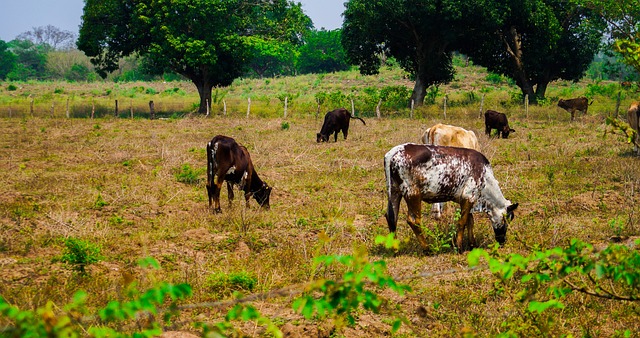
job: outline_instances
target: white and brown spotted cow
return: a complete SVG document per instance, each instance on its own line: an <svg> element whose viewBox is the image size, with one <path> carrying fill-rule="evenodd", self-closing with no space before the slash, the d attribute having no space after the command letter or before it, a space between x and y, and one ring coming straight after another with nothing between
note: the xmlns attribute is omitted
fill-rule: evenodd
<svg viewBox="0 0 640 338"><path fill-rule="evenodd" d="M213 207L214 212L218 213L221 212L219 197L223 181L227 182L228 197L230 205L234 197L232 184L237 184L244 192L247 208L252 195L261 207L269 210L269 199L272 188L260 179L252 163L249 153L245 147L239 144L232 138L221 135L216 135L207 145L207 189L209 201L209 207Z"/></svg>
<svg viewBox="0 0 640 338"><path fill-rule="evenodd" d="M631 127L635 131L635 135L633 139L634 146L634 150L639 157L640 155L640 101L638 102L633 102L630 106L628 110L628 121Z"/></svg>
<svg viewBox="0 0 640 338"><path fill-rule="evenodd" d="M473 230L473 216L471 212L484 212L489 215L497 242L501 244L505 242L508 222L514 218L514 210L519 206L505 199L493 174L491 166L485 156L472 149L406 143L395 147L385 154L384 163L388 197L388 204L386 216L389 230L395 232L397 224L400 201L404 198L408 208L407 220L422 247L426 250L428 245L421 229L421 202L434 203L452 201L460 204L461 216L458 222L455 243L459 252L463 251L463 239L465 228L468 232L468 241L471 248L476 246Z"/></svg>
<svg viewBox="0 0 640 338"><path fill-rule="evenodd" d="M472 149L480 151L479 143L475 133L474 132L460 127L449 125L439 123L426 130L423 134L421 139L424 144L443 146L458 147ZM432 206L431 213L434 218L439 219L441 216L444 203L434 203Z"/></svg>

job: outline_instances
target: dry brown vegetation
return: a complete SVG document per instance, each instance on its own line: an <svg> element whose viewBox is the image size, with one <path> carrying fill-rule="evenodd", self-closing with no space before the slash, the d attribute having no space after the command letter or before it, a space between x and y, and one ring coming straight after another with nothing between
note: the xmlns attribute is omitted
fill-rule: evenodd
<svg viewBox="0 0 640 338"><path fill-rule="evenodd" d="M486 138L477 105L449 108L446 121L439 107L422 108L416 119L400 118L367 119L367 126L353 122L348 140L325 144L314 143L322 121L313 117L313 111L288 118L200 117L160 120L102 118L93 120L40 117L1 118L0 126L0 296L24 309L35 309L49 300L62 307L78 289L87 290L91 307L101 307L112 299L123 299L127 285L135 281L142 290L160 281L191 284L195 293L186 303L209 302L230 297L230 291L213 290L207 279L214 274L246 272L258 282L253 292L262 292L319 278L335 278L338 270L315 267L311 261L317 254L349 254L355 250L386 261L391 274L398 277L455 269L461 272L406 281L414 290L404 296L383 292L390 301L379 316L362 311L356 325L333 333L349 337L389 335L391 317L400 314L410 320L395 336L493 336L515 325L524 336L537 331L536 325L546 326L545 336L614 336L629 328L635 336L640 330L638 304L592 298L578 293L566 298L566 308L548 311L538 317L528 313L509 293L496 293L493 278L487 270L466 271L466 257L440 244L452 230L454 204L448 203L444 219L437 222L425 215L423 225L439 235L429 238L434 250L423 254L405 221L406 207L402 205L398 236L403 241L397 253L374 244L374 236L388 232L384 216L386 204L382 158L391 147L404 142L417 142L425 128L441 121L471 129L479 135L482 151L492 164L505 197L520 204L501 252L529 252L534 248L564 246L574 237L603 247L613 235L638 236L640 229L640 159L632 155L632 148L617 135L605 134L604 118L614 110L615 101L604 99L571 124L567 113L554 106L532 107L527 114L520 107L502 108L516 132L508 140ZM248 210L238 196L230 208L223 189L222 214L215 215L206 207L205 144L216 134L229 135L248 148L260 177L272 186L271 211L260 210L253 199ZM307 321L292 311L288 296L254 303L258 309L275 321L287 335L324 336L332 334L332 324ZM80 276L59 260L67 237L78 238L101 245L103 260L88 267L88 276ZM184 311L171 328L195 332L194 321L215 322L223 317L225 309L206 308ZM487 218L476 214L476 236L480 247L488 248L495 242ZM175 177L187 165L198 172L196 182L182 184ZM152 272L138 267L137 260L149 256L156 258L163 268ZM246 335L261 335L260 326L240 324Z"/></svg>

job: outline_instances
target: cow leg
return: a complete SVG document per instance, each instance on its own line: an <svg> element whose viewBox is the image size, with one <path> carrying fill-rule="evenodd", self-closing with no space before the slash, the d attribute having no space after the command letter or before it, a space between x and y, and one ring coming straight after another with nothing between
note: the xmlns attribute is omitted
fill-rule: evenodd
<svg viewBox="0 0 640 338"><path fill-rule="evenodd" d="M470 249L477 248L476 244L473 226L474 228L474 221L473 214L469 213L467 220L467 225L466 223L467 230L468 244L469 242Z"/></svg>
<svg viewBox="0 0 640 338"><path fill-rule="evenodd" d="M429 247L421 229L421 207L422 201L420 197L407 197L405 199L407 204L408 210L407 222L413 231L417 238L419 243L425 251Z"/></svg>
<svg viewBox="0 0 640 338"><path fill-rule="evenodd" d="M338 142L337 141L338 134L340 130L338 128L336 131L335 129L334 136L334 142Z"/></svg>
<svg viewBox="0 0 640 338"><path fill-rule="evenodd" d="M233 206L232 205L232 201L234 198L233 186L232 185L229 181L227 181L228 199L229 203L229 207Z"/></svg>
<svg viewBox="0 0 640 338"><path fill-rule="evenodd" d="M490 136L491 132L491 130L490 126L487 126L486 124L485 129L485 134L488 136Z"/></svg>
<svg viewBox="0 0 640 338"><path fill-rule="evenodd" d="M348 126L344 128L343 127L342 132L345 140L346 140L348 135L348 131L349 127Z"/></svg>
<svg viewBox="0 0 640 338"><path fill-rule="evenodd" d="M573 110L569 113L571 113L571 121L574 121L575 111L576 110Z"/></svg>
<svg viewBox="0 0 640 338"><path fill-rule="evenodd" d="M461 216L459 220L458 220L456 237L456 241L455 243L458 250L458 253L462 253L464 251L463 244L463 240L465 227L469 224L469 218L473 216L470 213L472 205L468 201L464 201L460 204L461 210Z"/></svg>
<svg viewBox="0 0 640 338"><path fill-rule="evenodd" d="M211 185L210 204L210 208L212 205L214 213L220 213L221 211L219 197L220 199L220 193L222 185L222 182L219 183L215 182ZM211 203L211 200L213 200L213 203Z"/></svg>

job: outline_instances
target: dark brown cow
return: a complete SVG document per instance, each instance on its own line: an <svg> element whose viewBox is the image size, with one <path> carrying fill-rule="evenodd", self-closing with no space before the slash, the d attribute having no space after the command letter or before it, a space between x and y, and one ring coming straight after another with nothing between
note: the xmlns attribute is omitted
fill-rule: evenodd
<svg viewBox="0 0 640 338"><path fill-rule="evenodd" d="M578 98L570 99L566 100L560 99L558 103L558 106L564 109L569 112L570 112L571 116L571 121L573 121L575 117L575 112L580 111L586 115L588 108L593 102L589 103L587 97L580 97Z"/></svg>
<svg viewBox="0 0 640 338"><path fill-rule="evenodd" d="M219 197L223 181L227 182L228 195L230 204L234 197L232 184L237 184L240 190L244 191L247 208L252 195L261 207L269 209L269 199L272 188L260 179L252 163L249 153L245 147L239 144L232 138L221 135L216 135L207 145L207 189L209 200L209 207L213 207L215 213L221 212Z"/></svg>
<svg viewBox="0 0 640 338"><path fill-rule="evenodd" d="M493 174L491 166L484 155L472 149L406 143L395 147L385 154L384 163L388 197L388 203L386 217L390 232L395 232L397 224L400 201L404 199L408 208L407 220L422 247L426 250L428 245L421 229L421 202L433 203L453 201L460 205L461 216L458 222L455 243L460 253L463 251L463 239L465 228L468 232L468 241L471 248L476 246L473 230L474 221L471 212L484 212L489 215L497 242L501 244L505 242L508 223L514 218L514 210L519 206L505 199Z"/></svg>
<svg viewBox="0 0 640 338"><path fill-rule="evenodd" d="M494 129L498 130L496 135L501 135L504 139L508 138L509 134L516 131L509 127L508 121L506 115L502 113L492 110L487 110L485 113L485 134L490 135L492 130Z"/></svg>
<svg viewBox="0 0 640 338"><path fill-rule="evenodd" d="M364 120L358 117L353 116L344 108L340 108L329 112L325 115L323 125L320 132L317 135L317 142L329 142L329 138L332 133L334 134L334 142L337 142L337 136L339 131L342 131L345 140L347 139L350 120L354 118L360 120L365 126L366 124Z"/></svg>
<svg viewBox="0 0 640 338"><path fill-rule="evenodd" d="M635 135L633 139L634 146L634 150L639 157L640 155L640 102L633 102L630 106L628 110L628 121L630 125L635 131Z"/></svg>

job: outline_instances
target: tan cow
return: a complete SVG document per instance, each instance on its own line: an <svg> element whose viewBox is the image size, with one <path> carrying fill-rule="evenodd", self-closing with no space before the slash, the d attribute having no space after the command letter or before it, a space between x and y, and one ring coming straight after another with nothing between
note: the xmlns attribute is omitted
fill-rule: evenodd
<svg viewBox="0 0 640 338"><path fill-rule="evenodd" d="M480 149L477 137L473 131L470 131L460 127L438 123L424 132L421 139L424 144L442 146L446 146L473 149L479 151ZM431 213L434 218L438 219L442 216L443 203L433 203Z"/></svg>
<svg viewBox="0 0 640 338"><path fill-rule="evenodd" d="M638 102L633 102L630 106L628 110L628 121L630 125L635 131L635 135L633 140L634 144L634 150L639 157L640 155L640 146L639 148L640 142L640 101Z"/></svg>
<svg viewBox="0 0 640 338"><path fill-rule="evenodd" d="M586 115L589 107L593 102L589 103L587 97L578 97L580 98L568 99L569 100L560 99L558 103L559 107L564 109L571 114L571 121L574 121L576 111L579 111Z"/></svg>

